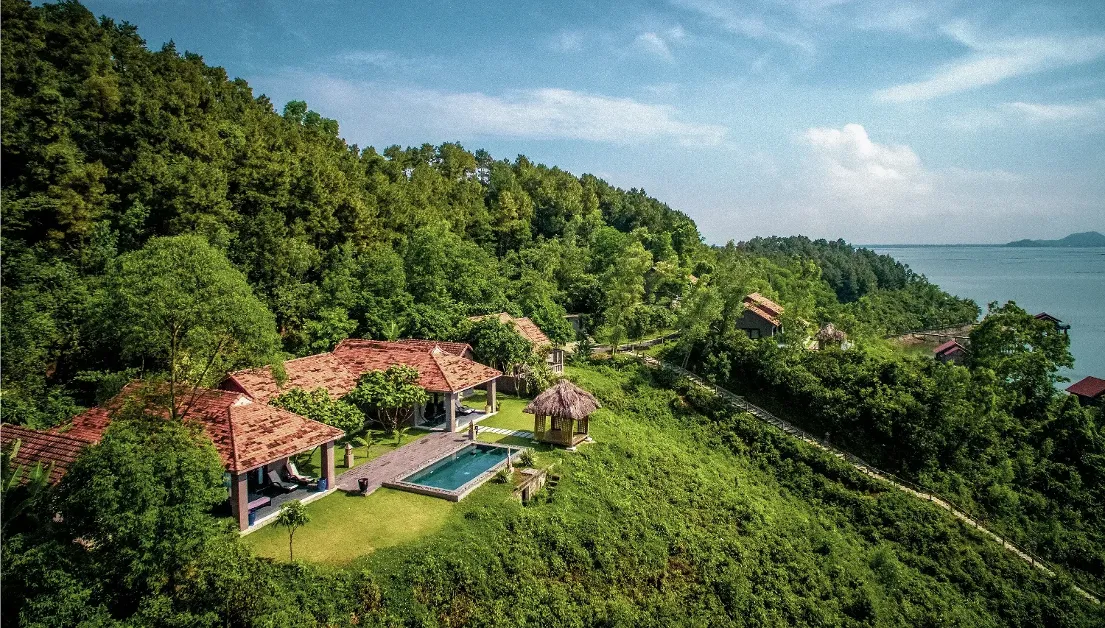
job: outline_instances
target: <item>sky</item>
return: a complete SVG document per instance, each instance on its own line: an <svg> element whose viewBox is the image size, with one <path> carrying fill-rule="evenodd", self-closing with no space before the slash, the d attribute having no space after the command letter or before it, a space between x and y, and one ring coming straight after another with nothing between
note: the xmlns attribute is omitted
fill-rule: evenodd
<svg viewBox="0 0 1105 628"><path fill-rule="evenodd" d="M470 150L484 148L497 158L526 157L579 174L592 173L623 189L639 188L695 219L709 244L769 235L804 235L862 243L997 243L1023 238L1058 238L1073 232L1105 229L1105 2L907 2L895 0L676 0L669 2L281 2L176 2L168 0L86 1L92 12L135 24L153 50L170 40L247 82L281 109L288 100L305 100L310 108L339 122L342 138L363 148L457 141Z"/></svg>

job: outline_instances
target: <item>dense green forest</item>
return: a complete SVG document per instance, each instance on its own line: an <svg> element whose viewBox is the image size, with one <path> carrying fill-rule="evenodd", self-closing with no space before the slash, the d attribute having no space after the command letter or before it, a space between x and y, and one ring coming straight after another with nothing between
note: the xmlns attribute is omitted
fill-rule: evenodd
<svg viewBox="0 0 1105 628"><path fill-rule="evenodd" d="M1056 369L1070 362L1066 344L1013 305L996 308L975 333L976 352L964 367L902 356L881 338L894 332L974 322L978 305L952 297L892 259L840 242L781 237L707 247L692 220L646 194L516 157L507 161L454 144L375 150L346 143L337 124L296 101L278 108L237 79L170 44L151 52L133 26L96 18L77 2L32 6L24 0L2 0L1 258L3 422L54 426L140 377L214 385L226 371L326 350L345 337L460 339L470 331L465 316L502 311L532 317L556 343L576 340L563 314L580 313L595 340L614 343L676 328L681 338L666 357L745 393L879 465L950 495L1085 582L1105 581L1105 419L1054 391ZM565 481L552 501L529 509L511 505L490 485L461 506L448 531L416 547L387 550L341 571L258 559L205 513L225 496L216 454L198 435L180 424L124 416L55 488L17 487L4 497L4 625L307 625L344 623L430 625L1095 625L1102 617L1059 580L1047 579L932 508L882 489L838 462L629 364L574 372L607 405L595 447L562 459ZM752 342L737 329L743 296L757 290L786 307L778 341ZM851 350L806 351L810 336L828 322L849 333Z"/></svg>

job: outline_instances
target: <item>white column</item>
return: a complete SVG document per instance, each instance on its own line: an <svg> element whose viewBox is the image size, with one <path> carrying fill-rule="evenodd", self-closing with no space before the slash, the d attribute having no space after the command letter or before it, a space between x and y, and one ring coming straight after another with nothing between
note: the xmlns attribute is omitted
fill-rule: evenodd
<svg viewBox="0 0 1105 628"><path fill-rule="evenodd" d="M487 394L486 399L485 412L489 414L495 412L497 407L496 394L496 384L497 380L493 379L487 383Z"/></svg>
<svg viewBox="0 0 1105 628"><path fill-rule="evenodd" d="M445 411L448 431L455 431L457 427L456 422L456 404L458 400L458 396L457 393L450 392L445 395Z"/></svg>

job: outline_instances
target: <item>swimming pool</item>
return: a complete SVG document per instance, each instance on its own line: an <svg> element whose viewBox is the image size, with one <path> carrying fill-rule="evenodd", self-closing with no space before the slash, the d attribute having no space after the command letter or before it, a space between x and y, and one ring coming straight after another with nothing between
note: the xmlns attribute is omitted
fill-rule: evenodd
<svg viewBox="0 0 1105 628"><path fill-rule="evenodd" d="M491 477L500 468L505 466L508 455L514 457L520 454L520 450L489 444L478 444L472 443L435 461L402 479L384 483L385 486L444 498L457 501Z"/></svg>

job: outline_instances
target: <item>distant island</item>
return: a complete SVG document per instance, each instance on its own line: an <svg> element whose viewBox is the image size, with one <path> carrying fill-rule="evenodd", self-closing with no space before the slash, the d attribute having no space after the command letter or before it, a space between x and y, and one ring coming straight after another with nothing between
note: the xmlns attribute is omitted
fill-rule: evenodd
<svg viewBox="0 0 1105 628"><path fill-rule="evenodd" d="M1105 235L1095 231L1089 231L1069 235L1061 239L1055 240L1035 240L1025 239L1012 242L1004 245L1010 247L1105 247Z"/></svg>

